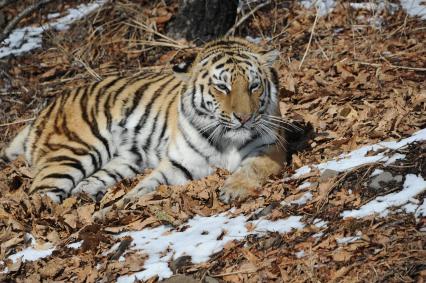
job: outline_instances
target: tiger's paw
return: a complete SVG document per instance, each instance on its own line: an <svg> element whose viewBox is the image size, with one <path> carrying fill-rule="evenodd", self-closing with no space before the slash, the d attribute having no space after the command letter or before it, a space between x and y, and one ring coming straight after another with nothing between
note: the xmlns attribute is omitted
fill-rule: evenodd
<svg viewBox="0 0 426 283"><path fill-rule="evenodd" d="M95 220L102 221L106 219L106 215L112 210L112 206L108 206L103 208L102 208L94 213L93 212L92 219Z"/></svg>
<svg viewBox="0 0 426 283"><path fill-rule="evenodd" d="M45 195L49 197L54 203L59 204L67 197L63 194L52 192L42 192L41 194L42 196Z"/></svg>
<svg viewBox="0 0 426 283"><path fill-rule="evenodd" d="M89 195L95 202L98 195L103 195L106 189L104 183L96 179L90 177L82 181L72 190L72 194L85 193Z"/></svg>
<svg viewBox="0 0 426 283"><path fill-rule="evenodd" d="M123 198L114 203L109 206L104 207L100 209L92 215L92 219L94 220L98 220L102 221L106 219L107 214L109 214L113 209L117 210L124 209L129 200L125 198Z"/></svg>
<svg viewBox="0 0 426 283"><path fill-rule="evenodd" d="M124 197L113 204L107 207L105 207L96 212L91 216L95 220L105 220L107 215L110 211L114 209L117 210L123 209L127 206L126 205L136 200L146 194L153 191L153 188L148 188L137 185L137 186L125 195Z"/></svg>
<svg viewBox="0 0 426 283"><path fill-rule="evenodd" d="M219 199L224 203L228 204L235 201L242 201L248 198L249 196L254 195L254 188L256 187L256 183L249 180L240 178L236 178L231 175L225 182L224 186L220 190L219 195Z"/></svg>

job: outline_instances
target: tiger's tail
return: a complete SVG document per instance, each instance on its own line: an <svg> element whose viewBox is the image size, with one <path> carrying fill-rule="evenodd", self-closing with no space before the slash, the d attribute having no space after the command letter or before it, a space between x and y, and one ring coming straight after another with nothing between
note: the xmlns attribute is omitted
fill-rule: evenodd
<svg viewBox="0 0 426 283"><path fill-rule="evenodd" d="M9 162L15 159L20 155L25 153L25 143L29 134L31 125L27 125L20 131L18 135L14 138L10 144L3 148L0 152L0 159L6 162Z"/></svg>

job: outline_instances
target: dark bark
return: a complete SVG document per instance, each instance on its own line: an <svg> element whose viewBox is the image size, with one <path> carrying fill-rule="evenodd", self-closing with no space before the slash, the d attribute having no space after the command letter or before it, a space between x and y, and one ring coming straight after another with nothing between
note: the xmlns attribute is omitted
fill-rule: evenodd
<svg viewBox="0 0 426 283"><path fill-rule="evenodd" d="M180 10L176 16L168 25L167 29L168 35L176 39L184 38L188 40L193 40L198 43L217 38L226 34L227 31L234 25L237 13L238 0L181 0Z"/></svg>

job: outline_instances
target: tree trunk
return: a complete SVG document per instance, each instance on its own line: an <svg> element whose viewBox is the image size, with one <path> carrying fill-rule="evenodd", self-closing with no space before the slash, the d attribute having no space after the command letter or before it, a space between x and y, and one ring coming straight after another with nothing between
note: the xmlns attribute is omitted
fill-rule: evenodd
<svg viewBox="0 0 426 283"><path fill-rule="evenodd" d="M192 40L198 43L204 42L222 36L232 27L235 22L238 4L238 0L181 0L180 10L174 19L169 24L167 28L168 35L176 39L184 38L188 40Z"/></svg>

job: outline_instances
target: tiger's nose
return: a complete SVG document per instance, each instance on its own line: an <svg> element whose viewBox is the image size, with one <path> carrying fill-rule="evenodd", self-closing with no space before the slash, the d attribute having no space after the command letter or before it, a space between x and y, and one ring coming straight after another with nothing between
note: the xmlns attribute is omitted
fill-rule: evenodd
<svg viewBox="0 0 426 283"><path fill-rule="evenodd" d="M235 118L242 124L244 124L251 119L252 115L253 114L239 113L234 113Z"/></svg>

